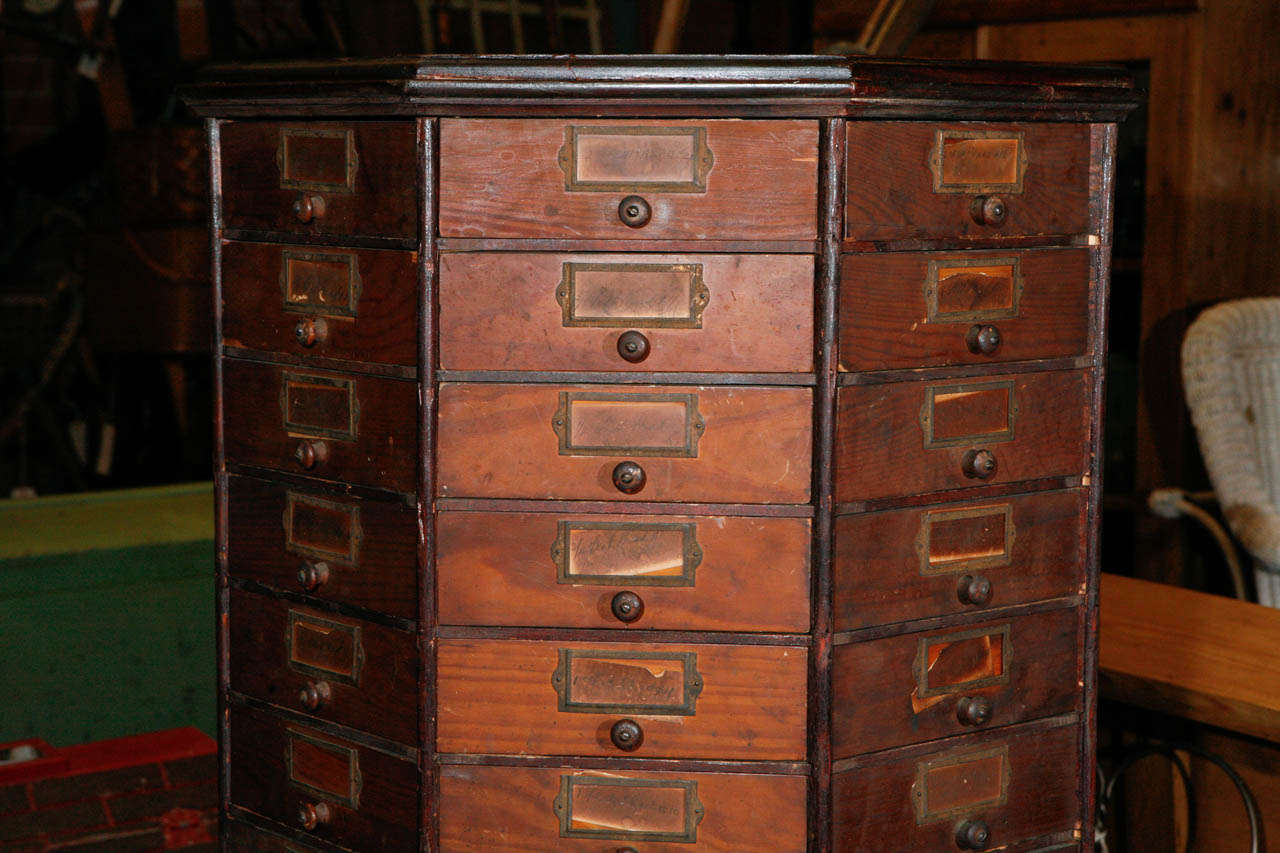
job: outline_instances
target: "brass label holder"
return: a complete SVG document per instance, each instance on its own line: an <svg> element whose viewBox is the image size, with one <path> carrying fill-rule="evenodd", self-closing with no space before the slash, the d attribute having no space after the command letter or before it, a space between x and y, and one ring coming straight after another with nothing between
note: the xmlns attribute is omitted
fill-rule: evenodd
<svg viewBox="0 0 1280 853"><path fill-rule="evenodd" d="M933 189L935 193L981 193L1000 192L1014 194L1022 193L1024 177L1028 162L1024 134L1019 131L968 130L938 129L927 160L933 177Z"/></svg>
<svg viewBox="0 0 1280 853"><path fill-rule="evenodd" d="M1014 381L1010 379L991 382L981 382L952 385L930 385L926 387L924 404L921 409L919 417L923 433L925 449L970 445L977 443L1005 443L1015 439L1015 424L1019 409L1015 393ZM980 392L1005 391L1007 403L1007 418L1000 428L955 435L943 436L936 435L936 403L939 397Z"/></svg>
<svg viewBox="0 0 1280 853"><path fill-rule="evenodd" d="M1011 625L1007 623L1001 625L965 631L919 637L914 667L917 683L914 695L921 699L951 695L1009 683L1012 652L1010 641ZM1001 672L997 675L982 676L935 686L929 684L929 655L932 648L939 645L948 645L991 636L1000 637Z"/></svg>
<svg viewBox="0 0 1280 853"><path fill-rule="evenodd" d="M569 713L624 715L631 714L665 716L695 716L696 703L704 684L702 677L697 670L697 656L695 652L655 652L616 650L558 649L558 666L552 675L551 682L558 696L558 711ZM611 660L643 666L643 661L679 661L682 669L681 694L682 701L668 704L657 702L595 702L582 700L575 696L573 687L575 662L583 660Z"/></svg>
<svg viewBox="0 0 1280 853"><path fill-rule="evenodd" d="M284 427L290 435L330 438L345 441L356 440L359 415L359 408L356 392L356 382L353 378L320 376L286 371L282 373L282 382L280 398ZM326 393L340 392L344 398L346 411L342 426L327 426L299 421L291 417L296 395L305 388L320 389Z"/></svg>
<svg viewBox="0 0 1280 853"><path fill-rule="evenodd" d="M558 523L557 536L551 547L551 558L557 569L557 584L668 587L695 587L695 570L704 556L696 538L696 522L663 523L571 521L563 520ZM571 545L573 534L578 531L618 531L636 533L660 533L679 532L682 537L682 572L677 575L614 574L597 574L570 572Z"/></svg>
<svg viewBox="0 0 1280 853"><path fill-rule="evenodd" d="M604 392L562 391L559 395L559 403L552 420L552 427L558 438L558 453L562 456L608 456L696 458L698 454L698 442L705 430L705 423L698 410L697 393L637 394ZM574 405L579 402L594 403L616 403L623 408L629 403L678 403L684 407L683 441L677 445L642 445L625 443L585 445L576 444L572 439L573 431Z"/></svg>
<svg viewBox="0 0 1280 853"><path fill-rule="evenodd" d="M623 328L639 327L678 329L701 329L704 311L709 303L710 293L703 276L703 265L699 263L628 263L624 264L592 263L567 261L562 263L562 277L555 293L557 302L562 308L562 327ZM686 316L646 316L642 315L612 316L591 315L580 311L578 302L579 278L583 273L675 273L688 277L688 312Z"/></svg>
<svg viewBox="0 0 1280 853"><path fill-rule="evenodd" d="M357 316L357 307L362 286L357 256L350 252L324 252L283 249L281 253L281 269L280 278L284 310L290 313L353 318ZM295 285L296 264L342 264L346 269L346 297L343 301L326 302L321 299L313 300L311 294L300 291Z"/></svg>
<svg viewBox="0 0 1280 853"><path fill-rule="evenodd" d="M565 127L564 142L557 155L557 163L565 177L564 189L569 192L617 192L654 191L672 193L706 193L706 179L714 164L714 156L707 143L706 127L656 126L580 126L570 125ZM643 150L646 140L659 140L658 145L682 137L687 140L688 152L677 155L682 167L687 158L688 176L676 179L648 180L624 175L625 168L610 171L605 168L593 173L590 158L584 155L583 147L590 145L594 138L618 138L630 154Z"/></svg>
<svg viewBox="0 0 1280 853"><path fill-rule="evenodd" d="M1020 259L1015 257L990 258L929 259L924 286L928 323L990 322L996 320L1016 318L1019 314L1023 285L1023 279L1020 268ZM1008 267L1011 281L1010 302L1008 306L966 310L945 310L940 307L941 288L946 277L941 273L966 268L984 269L995 267Z"/></svg>
<svg viewBox="0 0 1280 853"><path fill-rule="evenodd" d="M920 560L920 574L926 576L946 575L1010 565L1016 535L1012 504L1005 503L952 510L929 510L922 513L920 527L914 544ZM951 522L973 520L1000 516L1003 526L1003 547L1001 552L974 556L968 556L936 561L932 559L932 533L935 525Z"/></svg>
<svg viewBox="0 0 1280 853"><path fill-rule="evenodd" d="M995 747L971 751L962 750L944 754L917 764L916 778L913 783L911 793L917 825L939 822L975 812L981 809L1001 806L1007 804L1011 773L1007 743ZM996 791L987 796L964 801L958 800L944 804L929 801L931 775L967 765L977 765L984 762L997 762L998 783Z"/></svg>
<svg viewBox="0 0 1280 853"><path fill-rule="evenodd" d="M355 178L358 167L358 158L352 129L326 129L287 127L281 129L276 155L276 161L280 173L280 188L308 191L350 193L354 191ZM297 173L296 154L291 150L307 143L302 140L337 140L342 148L344 161L342 166L343 178L335 181Z"/></svg>
<svg viewBox="0 0 1280 853"><path fill-rule="evenodd" d="M286 650L289 668L301 673L339 681L354 686L358 686L365 659L360 626L343 623L289 609L286 639ZM327 632L338 632L345 636L351 650L350 666L345 669L338 666L326 666L318 662L310 662L299 659L297 636L299 629Z"/></svg>
<svg viewBox="0 0 1280 853"><path fill-rule="evenodd" d="M698 827L705 815L705 810L697 795L697 782L693 780L630 779L613 776L590 776L562 774L560 789L553 803L553 809L559 820L561 838L573 838L684 843L696 843ZM635 829L591 829L574 826L575 792L595 786L640 789L664 789L677 791L683 802L683 825L679 830L666 831Z"/></svg>
<svg viewBox="0 0 1280 853"><path fill-rule="evenodd" d="M287 491L283 518L283 526L287 551L305 556L336 561L348 565L356 565L363 536L359 506L330 501L309 495ZM346 516L348 532L345 549L339 550L325 547L317 543L300 541L295 534L297 514L307 508L315 511Z"/></svg>
<svg viewBox="0 0 1280 853"><path fill-rule="evenodd" d="M362 775L359 766L359 754L355 749L290 728L286 735L285 760L286 774L291 786L318 797L329 800L335 800L342 805L354 810L358 808L363 785ZM299 762L294 743L337 756L347 765L346 791L320 787L299 776Z"/></svg>

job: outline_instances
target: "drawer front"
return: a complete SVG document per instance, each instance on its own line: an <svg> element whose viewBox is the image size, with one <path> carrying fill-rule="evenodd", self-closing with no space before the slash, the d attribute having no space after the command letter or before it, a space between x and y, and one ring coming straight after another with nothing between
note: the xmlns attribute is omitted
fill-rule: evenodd
<svg viewBox="0 0 1280 853"><path fill-rule="evenodd" d="M316 610L289 602L232 589L230 596L230 634L231 690L273 704L410 745L417 744L417 651L415 634Z"/></svg>
<svg viewBox="0 0 1280 853"><path fill-rule="evenodd" d="M227 840L227 848L241 853L314 853L322 848L292 840L288 840L266 832L247 824L232 820L225 820L221 826Z"/></svg>
<svg viewBox="0 0 1280 853"><path fill-rule="evenodd" d="M835 646L832 664L832 754L837 758L1074 711L1079 700L1078 611L1072 608L1002 620Z"/></svg>
<svg viewBox="0 0 1280 853"><path fill-rule="evenodd" d="M849 502L1043 478L1084 475L1088 465L1090 374L1087 370L1022 374L930 382L914 382L842 387L837 394L836 501Z"/></svg>
<svg viewBox="0 0 1280 853"><path fill-rule="evenodd" d="M416 487L416 467L418 392L414 382L229 360L224 360L226 461L264 467L412 493Z"/></svg>
<svg viewBox="0 0 1280 853"><path fill-rule="evenodd" d="M366 500L347 496L339 496L232 474L227 481L229 574L289 592L306 592L321 599L359 606L405 619L417 619L416 539L417 532L416 510L403 502Z"/></svg>
<svg viewBox="0 0 1280 853"><path fill-rule="evenodd" d="M847 631L877 625L1076 595L1082 579L1086 491L1079 489L841 517L836 518L833 569L833 612L836 631Z"/></svg>
<svg viewBox="0 0 1280 853"><path fill-rule="evenodd" d="M690 850L736 853L749 850L800 853L806 849L806 782L805 777L738 773L672 773L474 766L443 766L440 770L440 853L463 853L572 851L586 853L640 848L648 853L677 853Z"/></svg>
<svg viewBox="0 0 1280 853"><path fill-rule="evenodd" d="M812 240L816 237L818 126L815 121L698 121L445 119L441 121L440 232L443 237L526 238Z"/></svg>
<svg viewBox="0 0 1280 853"><path fill-rule="evenodd" d="M232 706L230 710L230 803L292 827L305 828L301 818L315 816L313 834L317 839L357 850L412 850L418 847L419 779L417 764L315 730L256 709Z"/></svg>
<svg viewBox="0 0 1280 853"><path fill-rule="evenodd" d="M917 122L849 122L847 126L847 171L846 236L854 240L1080 234L1088 230L1089 126L1046 123L1015 125L977 123L940 125ZM1003 206L1003 217L994 209L996 200Z"/></svg>
<svg viewBox="0 0 1280 853"><path fill-rule="evenodd" d="M226 242L223 248L224 345L292 355L312 355L357 361L413 366L417 365L417 325L413 320L417 310L417 253Z"/></svg>
<svg viewBox="0 0 1280 853"><path fill-rule="evenodd" d="M840 368L851 371L966 364L1077 356L1087 353L1088 331L1089 251L1082 249L1011 252L924 253L845 255L842 259L842 280L857 283L857 291L843 291L840 307Z"/></svg>
<svg viewBox="0 0 1280 853"><path fill-rule="evenodd" d="M809 628L809 559L811 523L808 519L773 518L460 512L439 512L436 530L436 570L441 624L727 631L804 632Z"/></svg>
<svg viewBox="0 0 1280 853"><path fill-rule="evenodd" d="M803 648L772 646L676 645L444 639L439 644L437 669L438 716L437 749L442 753L569 755L620 757L797 760L805 758L806 654Z"/></svg>
<svg viewBox="0 0 1280 853"><path fill-rule="evenodd" d="M956 850L956 832L967 822L983 822L989 831L989 849L1025 851L1058 849L1058 844L1070 844L1072 832L1081 830L1079 730L1072 724L1047 730L1036 728L1005 736L964 738L933 750L912 750L835 773L833 780L834 851L841 853L909 853ZM1060 834L1056 842L1045 837Z"/></svg>
<svg viewBox="0 0 1280 853"><path fill-rule="evenodd" d="M803 503L809 501L812 391L800 388L573 386L444 383L440 387L438 437L438 495L451 497L565 499L618 499L766 503Z"/></svg>
<svg viewBox="0 0 1280 853"><path fill-rule="evenodd" d="M600 370L774 372L806 372L812 369L814 269L811 255L647 255L462 253L441 255L440 292L440 333L441 367L462 370ZM635 351L625 348L638 332L644 336ZM522 307L517 313L503 309L514 303Z"/></svg>
<svg viewBox="0 0 1280 853"><path fill-rule="evenodd" d="M292 233L307 236L348 235L416 240L418 230L416 132L414 122L374 122L285 124L229 121L221 123L220 138L223 198L223 223L227 227Z"/></svg>

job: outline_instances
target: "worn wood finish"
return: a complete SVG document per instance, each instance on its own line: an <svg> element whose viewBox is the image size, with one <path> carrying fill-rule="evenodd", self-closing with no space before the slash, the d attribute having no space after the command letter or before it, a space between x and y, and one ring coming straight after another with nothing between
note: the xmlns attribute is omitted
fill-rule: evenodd
<svg viewBox="0 0 1280 853"><path fill-rule="evenodd" d="M452 253L441 256L440 295L440 367L450 370L536 370L806 372L812 369L813 299L813 258L800 255L717 255ZM627 362L618 351L618 337L630 330L642 331L649 343L648 356L638 363ZM509 304L520 304L523 310L512 314L500 309ZM698 287L705 287L706 299L697 297ZM566 292L573 281L573 300Z"/></svg>
<svg viewBox="0 0 1280 853"><path fill-rule="evenodd" d="M442 383L439 391L437 496L578 499L795 503L809 500L811 447L810 418L812 391L798 388L664 387L648 389L631 386L615 390L617 401L638 400L648 394L693 395L705 427L697 441L696 457L677 458L677 450L663 450L669 456L635 456L621 446L617 452L594 455L561 455L553 422L563 394L615 394L608 386L530 386ZM602 440L631 446L657 433L623 404L596 404ZM611 471L626 459L641 464L648 481L634 497L622 493L612 482ZM683 433L670 438L673 443L682 440Z"/></svg>
<svg viewBox="0 0 1280 853"><path fill-rule="evenodd" d="M417 235L418 208L415 190L416 164L413 122L291 123L245 121L224 123L221 130L224 195L224 221L227 227L315 236L350 235L412 239ZM280 155L283 135L300 133L299 140L316 133L325 134L328 141L291 174L283 176ZM295 201L318 196L323 199L324 212L302 223L294 209ZM350 137L349 156L343 157L344 133Z"/></svg>
<svg viewBox="0 0 1280 853"><path fill-rule="evenodd" d="M807 519L526 513L448 512L438 513L436 547L439 619L442 624L778 632L804 633L809 627L809 548L812 524ZM625 624L610 610L613 597L627 590L638 594L644 604L642 616ZM686 540L691 541L697 552L686 555Z"/></svg>
<svg viewBox="0 0 1280 853"><path fill-rule="evenodd" d="M1081 825L1076 779L1081 771L1076 727L1060 724L1047 729L1037 726L992 735L956 738L935 746L917 747L874 755L857 764L839 767L834 777L834 850L843 853L912 853L923 850L954 850L957 827L967 820L983 820L990 829L989 849L1027 850L1055 845L1019 843L1061 832L1059 843L1070 843ZM918 781L931 770L938 771L928 787L941 807L932 815L924 806L925 786ZM947 773L945 767L968 764L971 773ZM1005 769L1006 786L990 772Z"/></svg>
<svg viewBox="0 0 1280 853"><path fill-rule="evenodd" d="M564 769L467 766L442 767L440 853L488 853L495 850L540 853L550 850L588 853L627 848L628 844L652 853L678 853L690 849L736 853L746 850L767 850L773 853L800 853L808 849L805 842L804 777L737 773L660 773L623 770L605 772ZM602 780L660 785L665 782L696 783L695 794L704 812L696 826L696 843L638 840L633 835L639 827L664 831L683 818L682 807L673 814L628 808L631 802L643 802L642 796L620 794L614 808L590 811L584 799L577 815L585 826L598 826L603 838L565 837L553 805L567 777L587 783Z"/></svg>
<svg viewBox="0 0 1280 853"><path fill-rule="evenodd" d="M413 326L402 321L417 306L415 253L229 242L224 246L224 345L276 354L409 366L416 365L416 339ZM300 341L299 324L309 324L313 342L308 345Z"/></svg>
<svg viewBox="0 0 1280 853"><path fill-rule="evenodd" d="M793 760L805 757L806 651L796 647L657 644L583 643L449 639L438 644L438 751L470 753ZM643 728L643 744L633 751L623 752L610 741L610 728L623 719L634 719ZM616 706L616 711L558 710L566 686L569 708L583 704ZM559 689L552 683L566 649L574 651ZM648 712L640 708L668 708L683 702L691 714ZM696 669L701 687L690 687L689 667ZM677 664L682 654L692 663Z"/></svg>
<svg viewBox="0 0 1280 853"><path fill-rule="evenodd" d="M316 838L354 849L377 850L410 850L416 848L418 820L417 807L418 774L417 765L254 709L236 706L230 710L230 797L233 804L286 825L298 826L301 807L325 802L331 813L330 822L313 830ZM322 751L319 755L343 753L344 761L332 760L319 767L315 752L308 754L309 763L295 767L295 774L305 781L325 786L322 790L354 790L348 768L358 766L360 783L357 807L339 802L337 797L304 787L291 779L287 759L291 744L304 743Z"/></svg>
<svg viewBox="0 0 1280 853"><path fill-rule="evenodd" d="M1083 356L1088 348L1089 251L1082 249L995 252L875 254L846 255L842 260L841 280L848 282L841 304L841 370L860 371L947 365L962 365ZM994 325L1000 336L994 352L973 351L967 337L974 326Z"/></svg>
<svg viewBox="0 0 1280 853"><path fill-rule="evenodd" d="M846 237L853 240L888 240L910 238L977 237L1016 235L1053 235L1083 233L1088 227L1088 131L1085 125L1026 124L1020 125L983 124L980 131L1008 140L1020 135L1027 161L1020 188L982 188L980 176L971 188L948 191L935 191L935 174L929 163L939 132L966 133L973 126L956 124L886 123L848 123L848 190L845 227ZM1001 225L979 225L969 212L974 197L997 196L1005 202L1007 212Z"/></svg>
<svg viewBox="0 0 1280 853"><path fill-rule="evenodd" d="M251 580L282 590L304 592L298 573L303 566L325 563L329 577L311 593L318 598L370 609L408 620L417 618L418 586L413 542L416 534L414 511L404 503L332 496L325 493L242 476L230 476L227 487L230 519L229 562L231 576ZM298 529L291 538L292 517L300 515L308 525L306 533Z"/></svg>
<svg viewBox="0 0 1280 853"><path fill-rule="evenodd" d="M411 382L298 368L285 368L227 359L224 369L225 381L238 390L225 403L227 461L382 487L408 493L414 492L413 449L416 445L417 387ZM293 411L295 426L286 426L283 398L285 382L293 376L302 387L317 379L326 384L313 404L308 397L305 405ZM325 459L318 458L311 469L302 468L296 457L300 444L315 445L323 441ZM354 433L354 438L334 437L337 432Z"/></svg>
<svg viewBox="0 0 1280 853"><path fill-rule="evenodd" d="M445 119L441 122L440 233L443 237L592 238L633 240L678 239L813 239L816 233L817 124L811 121L775 122L712 121L484 120ZM569 191L558 157L569 128L624 127L633 133L650 129L705 129L705 145L714 159L701 191L647 189L643 180L650 174L670 178L666 170L656 171L654 161L638 150L632 161L606 162L586 174L617 175L617 189ZM631 195L641 195L651 207L651 219L639 228L622 223L619 214L619 201Z"/></svg>
<svg viewBox="0 0 1280 853"><path fill-rule="evenodd" d="M833 699L832 746L835 759L972 731L996 730L1001 726L1073 711L1079 706L1077 633L1079 617L1075 607L1037 614L836 646L832 666ZM959 718L964 702L979 697L990 704L990 719L984 723L963 723Z"/></svg>
<svg viewBox="0 0 1280 853"><path fill-rule="evenodd" d="M939 615L954 615L1075 594L1083 581L1084 554L1079 536L1087 496L1084 490L1076 489L838 517L836 522L833 599L837 632ZM983 604L963 602L958 590L964 577L984 579L990 583L990 600Z"/></svg>
<svg viewBox="0 0 1280 853"><path fill-rule="evenodd" d="M1087 446L1091 430L1089 371L1034 373L947 382L844 387L838 392L836 444L836 501L843 502L1085 473L1088 465ZM966 476L961 465L967 452L986 449L996 457L997 467L994 475L985 480ZM924 418L930 388L936 390L932 418L934 442L955 442L928 448ZM1018 411L1011 413L1006 404L1009 388ZM938 404L939 396L956 395ZM1011 432L1000 428L1012 422Z"/></svg>
<svg viewBox="0 0 1280 853"><path fill-rule="evenodd" d="M301 713L368 732L408 745L416 745L418 724L416 694L418 668L413 634L233 589L230 604L232 690ZM317 708L309 707L299 692L318 686L332 695Z"/></svg>
<svg viewBox="0 0 1280 853"><path fill-rule="evenodd" d="M226 847L239 853L296 853L312 853L312 851L324 851L328 849L299 841L292 837L288 839L265 831L247 823L235 820L223 822L221 837L225 838Z"/></svg>

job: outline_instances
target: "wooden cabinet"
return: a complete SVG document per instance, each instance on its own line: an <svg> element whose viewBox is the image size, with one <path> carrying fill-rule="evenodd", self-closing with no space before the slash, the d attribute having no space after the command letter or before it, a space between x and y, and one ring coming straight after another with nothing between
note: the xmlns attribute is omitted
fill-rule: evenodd
<svg viewBox="0 0 1280 853"><path fill-rule="evenodd" d="M1109 70L969 67L799 57L732 61L663 58L415 60L230 70L187 96L208 119L213 165L218 401L223 800L233 849L508 851L682 851L1087 850L1091 845L1099 431L1114 124L1134 103L1129 81Z"/></svg>

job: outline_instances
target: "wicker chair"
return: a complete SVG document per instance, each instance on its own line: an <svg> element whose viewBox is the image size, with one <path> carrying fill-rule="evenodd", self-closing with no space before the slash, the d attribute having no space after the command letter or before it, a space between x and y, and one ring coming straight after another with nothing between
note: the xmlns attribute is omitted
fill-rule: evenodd
<svg viewBox="0 0 1280 853"><path fill-rule="evenodd" d="M1259 603L1280 608L1280 298L1257 298L1226 302L1205 311L1188 329L1182 351L1185 392L1205 463L1225 518L1233 533L1253 557Z"/></svg>

